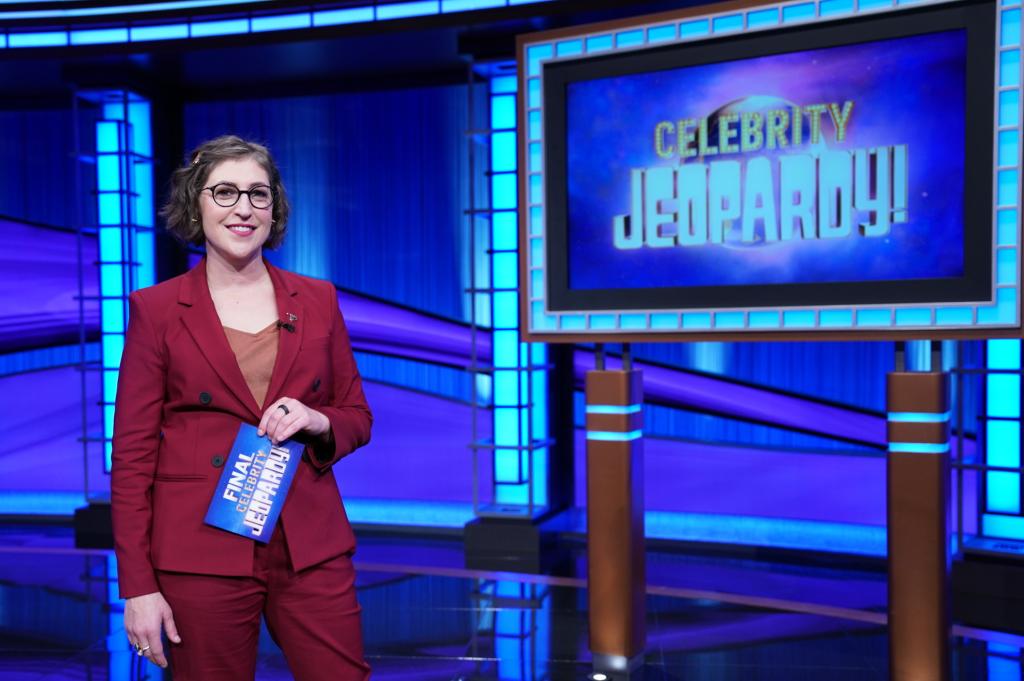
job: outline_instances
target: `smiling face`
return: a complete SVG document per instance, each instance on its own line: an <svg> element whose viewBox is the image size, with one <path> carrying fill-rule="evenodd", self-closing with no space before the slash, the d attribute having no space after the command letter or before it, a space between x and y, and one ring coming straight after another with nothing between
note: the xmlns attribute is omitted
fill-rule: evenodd
<svg viewBox="0 0 1024 681"><path fill-rule="evenodd" d="M223 186L216 189L204 189L199 196L200 217L206 242L207 257L219 260L239 270L262 256L262 247L269 237L272 220L272 204L262 208L253 207L249 194L238 195L235 205L228 207L221 206L214 200L213 191L221 190L220 195L225 194ZM211 170L204 186L213 188L219 185L230 185L244 192L261 186L266 193L270 184L267 171L251 157L222 161Z"/></svg>

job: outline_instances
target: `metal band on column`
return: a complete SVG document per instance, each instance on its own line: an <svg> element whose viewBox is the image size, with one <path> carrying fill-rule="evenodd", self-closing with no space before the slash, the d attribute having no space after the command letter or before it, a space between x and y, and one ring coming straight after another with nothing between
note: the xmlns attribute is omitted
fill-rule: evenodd
<svg viewBox="0 0 1024 681"><path fill-rule="evenodd" d="M626 371L591 371L586 374L587 486L590 645L596 670L614 679L626 679L641 664L645 643L645 581L642 424L642 383L640 370Z"/></svg>
<svg viewBox="0 0 1024 681"><path fill-rule="evenodd" d="M950 570L948 518L950 429L950 413L947 373L889 373L887 389L889 451L887 465L890 669L891 681L947 681L950 677Z"/></svg>

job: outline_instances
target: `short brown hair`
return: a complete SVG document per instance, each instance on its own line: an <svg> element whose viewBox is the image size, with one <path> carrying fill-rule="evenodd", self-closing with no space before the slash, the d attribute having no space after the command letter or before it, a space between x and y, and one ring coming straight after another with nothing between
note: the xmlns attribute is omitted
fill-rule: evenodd
<svg viewBox="0 0 1024 681"><path fill-rule="evenodd" d="M253 158L267 172L273 196L272 215L273 220L266 246L272 249L283 243L290 207L277 165L266 146L246 140L235 135L223 135L200 144L190 153L188 164L175 170L171 177L169 198L159 213L165 220L167 229L186 244L202 245L205 241L199 210L199 196L213 168L224 161L246 158Z"/></svg>

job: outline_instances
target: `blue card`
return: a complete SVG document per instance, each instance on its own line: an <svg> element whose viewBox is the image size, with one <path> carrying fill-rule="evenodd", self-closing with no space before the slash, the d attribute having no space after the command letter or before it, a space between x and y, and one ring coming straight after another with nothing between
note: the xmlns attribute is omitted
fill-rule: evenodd
<svg viewBox="0 0 1024 681"><path fill-rule="evenodd" d="M267 437L257 436L257 427L243 423L233 445L205 518L207 524L265 543L269 542L305 446L290 439L274 446Z"/></svg>

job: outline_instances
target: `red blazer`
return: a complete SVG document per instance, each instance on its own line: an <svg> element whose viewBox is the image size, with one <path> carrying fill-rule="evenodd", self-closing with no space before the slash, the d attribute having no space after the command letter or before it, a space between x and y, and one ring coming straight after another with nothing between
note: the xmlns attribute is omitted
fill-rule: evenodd
<svg viewBox="0 0 1024 681"><path fill-rule="evenodd" d="M224 333L208 289L204 260L188 273L129 295L130 313L116 397L111 488L114 533L121 598L159 591L153 569L216 575L251 576L255 541L206 525L202 521L241 422L257 425L263 414L249 390ZM333 430L334 447L308 446L280 515L293 567L297 571L354 549L354 540L330 465L369 441L372 417L366 402L333 285L277 269L268 263L280 317L295 315L294 332L280 330L278 352L265 404L287 395L328 416Z"/></svg>

